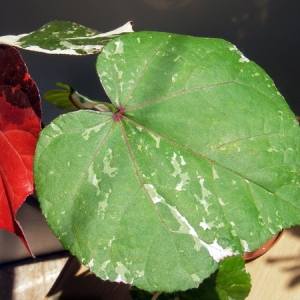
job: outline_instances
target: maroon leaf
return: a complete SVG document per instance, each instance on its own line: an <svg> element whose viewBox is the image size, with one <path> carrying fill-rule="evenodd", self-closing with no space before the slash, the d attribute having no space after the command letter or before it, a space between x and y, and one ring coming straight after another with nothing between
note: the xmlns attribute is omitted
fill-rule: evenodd
<svg viewBox="0 0 300 300"><path fill-rule="evenodd" d="M22 229L16 218L16 213L28 195L34 193L33 170L33 157L39 133L41 129L41 107L39 93L34 81L29 76L26 66L18 52L15 48L0 45L0 227L16 234L24 244L32 256L33 256Z"/></svg>
<svg viewBox="0 0 300 300"><path fill-rule="evenodd" d="M26 66L21 56L17 50L13 47L2 45L0 45L0 85L7 85L12 87L17 88L24 92L28 98L30 104L33 109L38 117L41 118L41 103L39 93L37 87L35 83L31 78L29 74Z"/></svg>

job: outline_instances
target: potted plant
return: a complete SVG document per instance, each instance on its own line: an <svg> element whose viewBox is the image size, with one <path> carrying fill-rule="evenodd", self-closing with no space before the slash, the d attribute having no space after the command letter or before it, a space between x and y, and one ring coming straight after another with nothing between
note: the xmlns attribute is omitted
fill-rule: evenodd
<svg viewBox="0 0 300 300"><path fill-rule="evenodd" d="M254 250L281 230L300 223L299 182L299 127L294 115L268 75L258 66L246 58L234 45L221 39L201 38L158 32L114 33L104 38L99 33L73 24L67 29L59 22L54 22L33 33L16 37L3 37L0 42L27 49L51 53L88 54L97 52L96 71L111 103L90 100L65 83L58 84L64 89L49 92L44 97L58 106L76 110L59 117L40 132L34 157L34 176L36 192L43 212L51 229L65 247L98 276L104 280L127 283L138 288L132 295L137 299L203 299L205 283L212 299L244 299L249 291L250 285L240 254ZM232 291L230 282L241 278L246 279ZM151 293L146 295L141 290Z"/></svg>

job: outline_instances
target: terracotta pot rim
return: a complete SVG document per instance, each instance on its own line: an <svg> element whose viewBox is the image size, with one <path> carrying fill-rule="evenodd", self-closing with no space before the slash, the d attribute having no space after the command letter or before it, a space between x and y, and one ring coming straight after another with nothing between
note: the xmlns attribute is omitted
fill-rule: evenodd
<svg viewBox="0 0 300 300"><path fill-rule="evenodd" d="M245 252L244 256L243 254L243 259L247 262L251 261L261 256L270 250L277 242L281 237L284 232L284 230L282 230L282 231L278 233L273 237L270 239L265 243L258 249L250 252Z"/></svg>

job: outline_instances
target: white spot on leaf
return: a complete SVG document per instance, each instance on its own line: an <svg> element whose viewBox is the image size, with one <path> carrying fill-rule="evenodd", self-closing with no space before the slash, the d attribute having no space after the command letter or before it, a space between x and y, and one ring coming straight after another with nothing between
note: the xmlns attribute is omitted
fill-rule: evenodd
<svg viewBox="0 0 300 300"><path fill-rule="evenodd" d="M183 157L184 156L180 156L181 163L182 167L184 165L186 165L186 163Z"/></svg>
<svg viewBox="0 0 300 300"><path fill-rule="evenodd" d="M204 199L201 199L198 195L194 194L194 196L201 205L203 205L204 209L208 216L209 214L210 216L210 213L208 209L209 209L209 206L213 205L209 203Z"/></svg>
<svg viewBox="0 0 300 300"><path fill-rule="evenodd" d="M101 265L100 270L105 271L106 267L107 269L108 264L110 264L110 261L108 260L106 261Z"/></svg>
<svg viewBox="0 0 300 300"><path fill-rule="evenodd" d="M272 152L280 152L278 150L273 147L271 147L266 151L271 153Z"/></svg>
<svg viewBox="0 0 300 300"><path fill-rule="evenodd" d="M175 190L180 191L184 190L184 186L189 183L190 179L188 175L188 173L182 173L180 177L181 179L180 184L179 182L175 188Z"/></svg>
<svg viewBox="0 0 300 300"><path fill-rule="evenodd" d="M221 206L225 206L225 203L224 203L222 198L218 198L218 201Z"/></svg>
<svg viewBox="0 0 300 300"><path fill-rule="evenodd" d="M152 201L153 201L154 204L164 201L165 199L160 195L158 193L154 186L151 184L144 184L144 187Z"/></svg>
<svg viewBox="0 0 300 300"><path fill-rule="evenodd" d="M118 275L117 279L113 280L116 282L121 282L128 283L126 277L126 273L130 273L129 271L123 263L119 262L117 262L117 267L115 268L115 272L116 271Z"/></svg>
<svg viewBox="0 0 300 300"><path fill-rule="evenodd" d="M110 149L108 149L104 158L103 161L104 166L103 173L107 174L110 177L114 177L118 172L117 173L117 168L111 166L110 164L113 158L112 154L112 150Z"/></svg>
<svg viewBox="0 0 300 300"><path fill-rule="evenodd" d="M203 199L204 200L200 200L200 202L204 207L206 213L209 214L208 208L210 208L208 207L212 205L210 204L205 200Z"/></svg>
<svg viewBox="0 0 300 300"><path fill-rule="evenodd" d="M213 178L214 180L219 179L219 178L217 171L214 169L216 168L212 168Z"/></svg>
<svg viewBox="0 0 300 300"><path fill-rule="evenodd" d="M205 199L211 196L212 194L209 190L204 187L204 182L205 182L204 178L203 178L200 176L196 177L199 178L199 182L201 187L202 194L202 198Z"/></svg>
<svg viewBox="0 0 300 300"><path fill-rule="evenodd" d="M218 244L216 238L212 244L206 244L206 243L202 241L202 243L206 248L215 261L218 262L224 258L230 256L231 256L234 254L231 249L225 249L223 248Z"/></svg>
<svg viewBox="0 0 300 300"><path fill-rule="evenodd" d="M103 212L105 212L106 208L108 205L108 199L112 191L110 188L108 193L104 193L104 200L100 201L99 200L98 207L98 215Z"/></svg>
<svg viewBox="0 0 300 300"><path fill-rule="evenodd" d="M100 131L100 130L105 124L106 123L103 123L99 124L96 126L86 129L82 135L82 137L86 140L88 140L90 136L90 135L92 132L96 133Z"/></svg>
<svg viewBox="0 0 300 300"><path fill-rule="evenodd" d="M85 266L88 268L92 268L94 265L94 259L91 259L87 265Z"/></svg>
<svg viewBox="0 0 300 300"><path fill-rule="evenodd" d="M97 191L96 193L97 197L99 195L101 191L100 190L99 184L101 181L102 180L97 178L97 174L95 173L93 169L93 165L89 168L88 173L88 182L90 182L95 188L96 186Z"/></svg>
<svg viewBox="0 0 300 300"><path fill-rule="evenodd" d="M203 230L207 230L212 228L213 224L214 223L207 223L204 217L202 220L203 221L199 223L199 226L203 228Z"/></svg>
<svg viewBox="0 0 300 300"><path fill-rule="evenodd" d="M175 189L178 191L180 191L184 190L184 187L191 181L187 172L183 173L182 172L181 166L185 165L186 163L183 157L181 155L180 158L180 164L177 160L177 154L175 153L173 153L173 155L171 159L171 163L174 169L174 171L172 174L173 177L175 177L179 176L180 180L180 182L176 185Z"/></svg>
<svg viewBox="0 0 300 300"><path fill-rule="evenodd" d="M250 252L250 249L247 242L246 241L241 239L242 240L240 240L243 247L244 252Z"/></svg>
<svg viewBox="0 0 300 300"><path fill-rule="evenodd" d="M181 56L180 55L178 56L174 59L174 62L177 62L180 58Z"/></svg>
<svg viewBox="0 0 300 300"><path fill-rule="evenodd" d="M52 137L54 138L60 135L61 133L62 135L62 129L61 131L60 127L53 123L50 123L50 127L52 128L54 132L52 133Z"/></svg>
<svg viewBox="0 0 300 300"><path fill-rule="evenodd" d="M172 214L178 222L180 225L180 227L178 231L174 231L174 232L181 233L185 233L195 237L199 237L198 236L195 230L189 223L187 219L179 212L175 206L172 206L164 202L170 210Z"/></svg>
<svg viewBox="0 0 300 300"><path fill-rule="evenodd" d="M114 67L118 75L118 79L122 79L123 75L123 71L119 70L116 64L114 64Z"/></svg>
<svg viewBox="0 0 300 300"><path fill-rule="evenodd" d="M159 149L160 147L160 137L155 135L151 133L150 132L151 137L155 140L156 144L156 148Z"/></svg>
<svg viewBox="0 0 300 300"><path fill-rule="evenodd" d="M116 48L114 55L115 54L122 54L124 50L123 49L123 42L119 40L115 42Z"/></svg>
<svg viewBox="0 0 300 300"><path fill-rule="evenodd" d="M143 271L136 270L135 273L135 277L136 277L140 278L144 276L144 271L142 270Z"/></svg>

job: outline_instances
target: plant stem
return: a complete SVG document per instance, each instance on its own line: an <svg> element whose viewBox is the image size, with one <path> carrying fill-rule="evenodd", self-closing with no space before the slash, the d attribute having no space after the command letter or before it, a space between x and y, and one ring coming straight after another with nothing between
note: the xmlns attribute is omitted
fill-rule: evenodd
<svg viewBox="0 0 300 300"><path fill-rule="evenodd" d="M160 292L156 292L153 296L151 300L157 300L159 296L159 295L163 294Z"/></svg>

